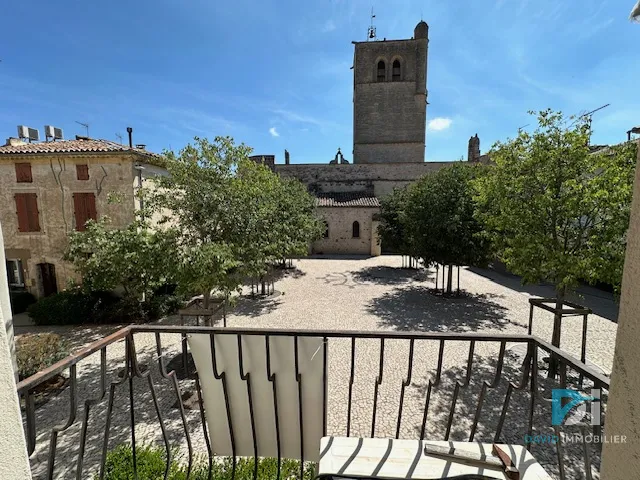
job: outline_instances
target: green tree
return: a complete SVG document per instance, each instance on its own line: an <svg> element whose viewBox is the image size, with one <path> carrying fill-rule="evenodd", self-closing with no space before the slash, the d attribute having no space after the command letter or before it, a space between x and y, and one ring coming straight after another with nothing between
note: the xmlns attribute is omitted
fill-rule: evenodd
<svg viewBox="0 0 640 480"><path fill-rule="evenodd" d="M453 266L470 265L480 265L486 263L489 251L488 244L481 225L475 217L475 205L471 180L485 167L458 163L448 168L444 168L433 174L427 175L409 187L401 223L404 237L412 254L423 261L425 265L441 264L449 270L446 293L452 294L452 276Z"/></svg>
<svg viewBox="0 0 640 480"><path fill-rule="evenodd" d="M408 235L406 231L405 218L405 212L408 195L408 188L395 188L391 194L383 197L380 201L380 207L378 233L380 241L386 250L392 251L405 255L411 255Z"/></svg>
<svg viewBox="0 0 640 480"><path fill-rule="evenodd" d="M315 198L307 190L306 186L296 179L288 178L279 178L280 183L279 194L277 200L277 216L276 227L273 232L273 236L276 255L283 265L288 258L307 255L310 243L321 238L324 230L324 223L315 215Z"/></svg>
<svg viewBox="0 0 640 480"><path fill-rule="evenodd" d="M176 264L178 286L183 293L191 294L198 292L203 295L204 308L209 308L211 292L217 290L226 293L238 289L242 283L239 275L228 275L239 268L238 254L239 246L245 241L242 237L246 211L251 210L251 205L242 206L238 199L237 172L249 159L250 148L244 145L236 146L230 137L217 137L213 142L197 138L178 153L165 152L168 175L156 179L151 186L145 188L145 195L157 221L158 227L173 233L176 243Z"/></svg>
<svg viewBox="0 0 640 480"><path fill-rule="evenodd" d="M283 180L268 168L249 160L250 149L244 145L235 145L230 137L217 137L213 142L196 138L195 143L184 148L176 155L169 151L166 156L169 175L158 179L146 194L160 226L172 232L176 242L179 288L187 293L200 292L204 298L204 307L208 308L211 291L222 292L226 301L234 290L239 290L246 278L264 278L272 264L281 259L283 255L291 255L302 251L302 247L314 239L317 222L310 207L313 199L298 182Z"/></svg>
<svg viewBox="0 0 640 480"><path fill-rule="evenodd" d="M556 309L552 342L559 347L561 310L567 291L576 286L579 280L612 282L617 285L620 281L632 193L635 158L635 144L628 143L593 153L589 146L590 128L586 117L566 119L561 113L546 110L537 113L538 127L532 134L521 131L516 138L495 144L490 155L495 165L489 168L487 174L476 181L479 216L490 234L500 257L512 272L522 276L524 283L547 281L555 285Z"/></svg>
<svg viewBox="0 0 640 480"><path fill-rule="evenodd" d="M173 238L165 232L156 232L146 228L141 222L137 221L122 229L112 228L109 217L104 217L97 221L88 221L85 231L70 233L68 246L64 258L72 263L82 278L83 288L89 291L110 291L122 286L126 296L141 299L143 295L149 296L159 287L173 280L173 272L169 262L174 243Z"/></svg>

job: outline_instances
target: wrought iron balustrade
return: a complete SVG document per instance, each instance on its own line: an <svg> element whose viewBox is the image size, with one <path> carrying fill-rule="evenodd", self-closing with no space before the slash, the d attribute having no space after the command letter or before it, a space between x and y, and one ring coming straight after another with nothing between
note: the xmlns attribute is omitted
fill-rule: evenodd
<svg viewBox="0 0 640 480"><path fill-rule="evenodd" d="M548 471L557 478L589 478L599 470L599 443L575 442L576 434L601 436L601 425L551 426L551 392L553 388L601 389L600 418L604 420L609 378L535 336L464 333L428 333L242 329L178 326L132 325L105 337L17 385L23 404L23 418L34 478L86 478L96 473L102 478L108 451L120 443L130 443L134 451L142 444L156 443L165 447L167 465L176 457L187 463L189 472L199 457L211 468L222 447L213 442L208 419L226 423L234 468L244 438L252 438L251 453L256 458L265 456L261 434L253 413L266 405L274 411L272 443L280 466L286 438L297 437L301 452L293 456L304 461L305 449L313 448L323 435L475 441L525 444ZM238 404L224 388L224 401L206 411L202 381L214 378L223 382L244 381L250 415L245 425L237 425ZM299 344L310 338L320 338L318 353L322 359L320 398L310 398L302 394L307 374L299 368ZM196 371L186 338L200 335L210 338L212 372ZM290 361L294 378L275 378L274 344L285 337L292 346ZM215 343L223 337L237 342L238 366L224 367ZM311 439L303 414L313 401L321 402L320 431ZM62 373L68 377L66 387L43 403L42 387ZM289 384L295 408L284 410L275 383ZM559 378L547 378L545 359L558 361ZM273 385L272 394L256 390L259 381ZM264 364L257 368L256 357L263 355ZM264 348L246 350L257 342Z"/></svg>

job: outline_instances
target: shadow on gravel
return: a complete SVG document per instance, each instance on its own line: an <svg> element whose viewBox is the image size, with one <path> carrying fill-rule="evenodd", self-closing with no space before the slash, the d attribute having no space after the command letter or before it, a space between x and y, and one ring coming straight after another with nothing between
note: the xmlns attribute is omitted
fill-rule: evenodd
<svg viewBox="0 0 640 480"><path fill-rule="evenodd" d="M258 317L269 314L277 309L282 304L282 293L276 290L275 295L265 296L245 296L241 298L236 306L228 310L228 314L233 314L234 317Z"/></svg>
<svg viewBox="0 0 640 480"><path fill-rule="evenodd" d="M405 284L413 281L417 281L421 282L433 279L433 273L428 271L412 269L406 269L383 266L373 266L354 271L349 272L355 282L362 283L373 283L381 285L396 285Z"/></svg>
<svg viewBox="0 0 640 480"><path fill-rule="evenodd" d="M483 295L465 295L458 297L444 297L432 295L426 287L412 286L403 289L398 289L372 300L367 307L368 311L380 318L379 325L384 328L392 328L403 331L444 331L455 332L476 331L480 329L504 329L510 323L506 317L507 309L491 299L501 296L487 294Z"/></svg>
<svg viewBox="0 0 640 480"><path fill-rule="evenodd" d="M568 296L568 300L584 306L591 309L594 314L607 319L617 324L619 305L615 300L613 294L587 285L581 285L577 290ZM507 288L520 292L524 292L537 297L554 297L554 288L549 284L522 285L520 277L509 273L502 273L494 270L469 267L469 271L484 277Z"/></svg>

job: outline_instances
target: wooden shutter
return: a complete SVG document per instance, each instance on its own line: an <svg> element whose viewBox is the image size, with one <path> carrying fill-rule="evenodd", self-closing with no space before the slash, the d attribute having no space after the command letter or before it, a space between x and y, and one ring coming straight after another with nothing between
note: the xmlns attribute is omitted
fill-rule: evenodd
<svg viewBox="0 0 640 480"><path fill-rule="evenodd" d="M18 228L19 232L40 232L39 215L37 203L37 195L34 193L20 193L15 195L16 210L18 218Z"/></svg>
<svg viewBox="0 0 640 480"><path fill-rule="evenodd" d="M73 193L75 219L76 221L76 231L84 231L86 221L90 219L97 220L97 215L95 201L95 195L92 193Z"/></svg>
<svg viewBox="0 0 640 480"><path fill-rule="evenodd" d="M32 183L32 176L31 167L30 163L15 163L16 177L16 181L20 183Z"/></svg>
<svg viewBox="0 0 640 480"><path fill-rule="evenodd" d="M88 165L86 164L77 164L76 166L77 178L79 180L89 180L89 174Z"/></svg>

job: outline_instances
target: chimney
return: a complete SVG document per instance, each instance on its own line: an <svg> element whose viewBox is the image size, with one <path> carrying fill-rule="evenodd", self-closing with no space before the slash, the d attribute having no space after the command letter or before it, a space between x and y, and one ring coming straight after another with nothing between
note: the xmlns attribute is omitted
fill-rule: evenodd
<svg viewBox="0 0 640 480"><path fill-rule="evenodd" d="M146 144L136 144L135 148L137 149L144 150L146 149Z"/></svg>
<svg viewBox="0 0 640 480"><path fill-rule="evenodd" d="M133 148L132 133L133 130L132 127L127 127L128 136L129 144L129 148Z"/></svg>
<svg viewBox="0 0 640 480"><path fill-rule="evenodd" d="M478 162L480 159L480 140L476 132L475 136L471 137L468 144L468 156L467 161L472 162Z"/></svg>
<svg viewBox="0 0 640 480"><path fill-rule="evenodd" d="M285 161L285 165L289 165L290 163L290 156L289 152L285 149L284 153Z"/></svg>

